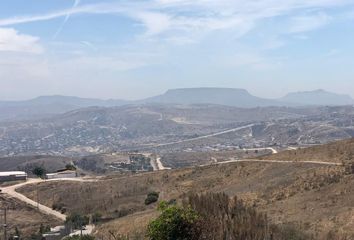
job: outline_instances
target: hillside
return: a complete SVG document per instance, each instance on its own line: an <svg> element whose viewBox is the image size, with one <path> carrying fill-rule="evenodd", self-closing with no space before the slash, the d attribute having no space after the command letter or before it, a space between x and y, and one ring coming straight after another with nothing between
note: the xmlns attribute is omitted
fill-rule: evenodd
<svg viewBox="0 0 354 240"><path fill-rule="evenodd" d="M1 156L24 155L48 155L81 156L118 151L137 150L144 151L149 150L170 152L175 151L179 152L192 149L194 151L204 151L211 148L220 150L242 146L249 149L255 146L263 146L296 144L301 145L321 143L354 137L354 108L350 106L336 107L293 108L281 107L252 108L248 109L216 105L192 105L188 106L174 105L129 105L125 106L107 108L101 107L93 107L76 110L63 114L34 121L27 121L4 123L0 123L0 152ZM222 133L232 129L236 131Z"/></svg>
<svg viewBox="0 0 354 240"><path fill-rule="evenodd" d="M282 160L301 161L311 160L312 161L323 161L327 162L348 163L354 162L354 138L351 139L334 142L327 144L306 148L302 148L295 150L284 151L270 156L264 157L262 159Z"/></svg>
<svg viewBox="0 0 354 240"><path fill-rule="evenodd" d="M348 95L338 94L326 91L320 89L320 90L301 92L290 93L288 94L284 97L279 99L279 102L280 101L306 106L316 105L320 106L327 105L353 105L354 103L354 99L352 98Z"/></svg>
<svg viewBox="0 0 354 240"><path fill-rule="evenodd" d="M118 233L132 233L142 230L148 221L155 216L154 210L156 205L145 206L144 201L147 194L152 191L160 192L160 200L183 199L187 193L224 192L230 196L236 195L250 205L256 207L259 211L266 212L273 223L295 225L302 230L315 235L321 240L330 230L340 233L353 234L354 225L350 220L352 216L354 207L354 195L350 193L354 186L354 175L345 173L344 167L313 164L295 163L251 163L233 163L220 165L164 171L133 175L127 174L111 176L94 183L83 183L71 182L65 183L45 182L35 186L27 186L19 190L31 198L35 198L37 189L42 203L48 206L55 204L61 204L70 212L80 212L84 214L101 213L104 220L98 227L97 236L102 236L108 237L109 232ZM72 192L80 193L73 196ZM137 224L127 224L133 222Z"/></svg>
<svg viewBox="0 0 354 240"><path fill-rule="evenodd" d="M55 95L53 96L41 96L33 99L21 101L0 101L0 121L7 121L22 120L37 119L63 113L82 108L96 106L104 107L119 106L123 105L128 103L128 101L120 100L106 100L86 98L82 98L70 96L65 96Z"/></svg>
<svg viewBox="0 0 354 240"><path fill-rule="evenodd" d="M39 156L22 156L8 157L4 157L0 158L0 171L10 171L23 170L28 172L35 166L43 166L48 172L52 172L56 171L60 169L64 169L66 165L71 163L73 159L64 157L56 156L43 156L37 155Z"/></svg>
<svg viewBox="0 0 354 240"><path fill-rule="evenodd" d="M165 105L176 104L184 105L201 104L207 104L220 105L244 108L248 108L278 106L292 107L299 106L323 106L350 105L354 104L354 100L350 96L333 93L322 90L304 92L288 93L285 97L277 99L267 99L251 95L247 90L234 88L185 88L183 89L172 89L160 95L132 101L116 99L110 99L106 100L91 98L83 98L72 96L64 96L58 95L46 96L42 96L32 99L20 101L0 101L0 121L12 121L44 118L82 108L91 107L113 107L125 105L163 104Z"/></svg>
<svg viewBox="0 0 354 240"><path fill-rule="evenodd" d="M20 232L21 239L30 239L30 236L34 233L38 233L38 232L42 223L44 227L48 226L53 227L60 225L60 221L55 218L51 216L48 216L39 212L34 208L19 201L19 200L15 199L5 196L0 193L1 224L3 223L2 214L3 209L7 207L8 236L15 236L15 228L17 227Z"/></svg>
<svg viewBox="0 0 354 240"><path fill-rule="evenodd" d="M278 106L287 105L280 102L273 100L256 97L252 95L246 90L242 89L220 88L189 88L187 89L178 89L168 90L165 94L157 96L143 100L143 102L153 103L176 104L184 104L188 105L193 104L217 104L222 105L239 107L246 108L254 107L271 106Z"/></svg>

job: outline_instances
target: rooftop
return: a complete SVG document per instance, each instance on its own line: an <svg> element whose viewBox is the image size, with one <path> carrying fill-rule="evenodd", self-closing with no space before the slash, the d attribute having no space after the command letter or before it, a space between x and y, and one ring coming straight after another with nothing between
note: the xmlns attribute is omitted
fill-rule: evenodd
<svg viewBox="0 0 354 240"><path fill-rule="evenodd" d="M21 171L8 171L6 172L0 172L0 177L2 176L6 176L21 175L27 175L25 172Z"/></svg>

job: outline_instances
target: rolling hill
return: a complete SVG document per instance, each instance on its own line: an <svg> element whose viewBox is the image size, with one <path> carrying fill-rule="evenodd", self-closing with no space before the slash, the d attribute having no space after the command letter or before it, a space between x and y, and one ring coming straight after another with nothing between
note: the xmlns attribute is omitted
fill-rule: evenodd
<svg viewBox="0 0 354 240"><path fill-rule="evenodd" d="M139 100L132 101L113 99L106 100L89 98L81 98L77 97L56 95L52 96L43 96L28 100L22 101L0 101L0 121L11 121L29 119L37 119L63 113L70 111L88 107L110 107L126 105L163 104L165 105L176 104L184 105L205 104L221 105L244 108L250 108L276 106L294 107L296 106L349 105L354 104L354 100L350 96L337 94L319 90L306 92L290 93L283 98L275 99L267 99L251 95L246 89L226 88L185 88L183 89L172 89L161 95Z"/></svg>
<svg viewBox="0 0 354 240"><path fill-rule="evenodd" d="M33 99L22 101L0 101L0 120L5 121L3 120L10 121L19 120L36 119L50 116L63 113L74 110L94 106L107 107L116 106L120 106L128 103L128 101L120 100L106 100L74 97L70 96L65 96L55 95L53 96L41 96Z"/></svg>
<svg viewBox="0 0 354 240"><path fill-rule="evenodd" d="M65 184L54 182L44 182L35 186L27 186L19 190L31 198L35 198L37 189L42 197L40 202L50 207L53 203L59 203L67 207L68 212L79 212L85 214L99 212L103 214L103 222L97 228L96 235L108 237L111 231L115 234L132 234L136 231L143 231L148 221L156 216L155 205L145 206L144 201L147 194L152 191L160 192L160 200L182 200L189 193L223 192L230 196L236 196L260 211L267 214L272 223L280 224L290 224L303 231L312 235L316 239L346 239L344 238L326 238L330 233L345 236L351 240L354 235L354 225L352 220L354 205L354 196L352 192L354 185L354 172L348 172L345 166L335 166L307 163L300 163L238 162L207 166L173 170L134 175L128 174L120 174L107 177L93 183L82 183L72 182ZM310 152L313 159L318 155L323 157L321 150L329 148L333 156L328 155L328 158L340 159L342 155L350 156L351 139L344 143L350 148L342 148L343 142L310 148L305 152ZM43 197L46 196L53 196L53 189L55 189L55 197ZM80 192L80 195L73 195L72 192ZM137 224L126 225L132 222ZM298 150L300 155L303 150Z"/></svg>
<svg viewBox="0 0 354 240"><path fill-rule="evenodd" d="M183 104L187 105L194 104L214 104L247 108L255 107L272 106L276 106L287 105L287 104L274 100L266 99L257 97L252 95L246 90L242 89L220 88L191 88L187 89L178 89L168 90L165 94L157 96L143 100L143 102L151 103L174 104Z"/></svg>
<svg viewBox="0 0 354 240"><path fill-rule="evenodd" d="M338 105L352 105L354 104L354 100L348 95L338 94L319 89L320 90L301 92L289 93L284 97L279 99L279 101L295 104L297 105L308 106L314 105L321 106L327 105L331 106Z"/></svg>
<svg viewBox="0 0 354 240"><path fill-rule="evenodd" d="M340 163L349 163L354 162L354 138L346 139L347 140L338 141L322 145L320 145L308 148L302 148L295 150L284 151L273 155L262 158L263 159L281 160L302 161L308 160L315 161L333 162Z"/></svg>

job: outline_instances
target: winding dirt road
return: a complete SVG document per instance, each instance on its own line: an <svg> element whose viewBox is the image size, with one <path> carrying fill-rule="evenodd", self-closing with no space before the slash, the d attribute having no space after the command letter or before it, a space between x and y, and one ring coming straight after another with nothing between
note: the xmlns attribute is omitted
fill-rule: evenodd
<svg viewBox="0 0 354 240"><path fill-rule="evenodd" d="M276 163L297 163L314 164L323 165L338 166L342 166L342 164L340 163L327 162L317 161L295 161L269 160L250 159L243 159L239 160L237 159L233 159L235 160L231 160L215 163L213 164L223 164L241 162L251 162ZM202 166L206 166L208 165L204 165Z"/></svg>
<svg viewBox="0 0 354 240"><path fill-rule="evenodd" d="M43 213L54 216L61 220L65 221L66 219L66 215L52 209L33 200L28 198L24 195L16 191L17 189L30 184L35 184L43 182L54 181L67 181L88 182L96 182L99 180L95 179L94 179L72 178L63 178L59 179L52 179L48 180L36 179L29 179L25 182L18 184L6 187L0 188L2 194L6 194L21 201L30 205L36 208Z"/></svg>
<svg viewBox="0 0 354 240"><path fill-rule="evenodd" d="M41 182L43 182L43 180L35 179L30 179L26 182L15 185L3 188L1 188L1 192L19 200L36 208L43 213L54 216L63 221L65 221L66 217L67 216L63 214L37 202L30 199L23 195L15 191L19 188L29 184L33 184Z"/></svg>

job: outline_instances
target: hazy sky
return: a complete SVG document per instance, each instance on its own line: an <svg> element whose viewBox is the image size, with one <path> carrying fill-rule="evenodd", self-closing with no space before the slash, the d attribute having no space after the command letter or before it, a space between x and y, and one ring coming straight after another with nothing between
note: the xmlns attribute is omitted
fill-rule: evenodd
<svg viewBox="0 0 354 240"><path fill-rule="evenodd" d="M255 95L266 97L278 97L290 91L309 90L321 88L354 96L354 0L124 0L0 0L0 99L23 99L41 95L61 94L88 97L136 99L160 93L169 88L192 87L226 87L245 88Z"/></svg>

